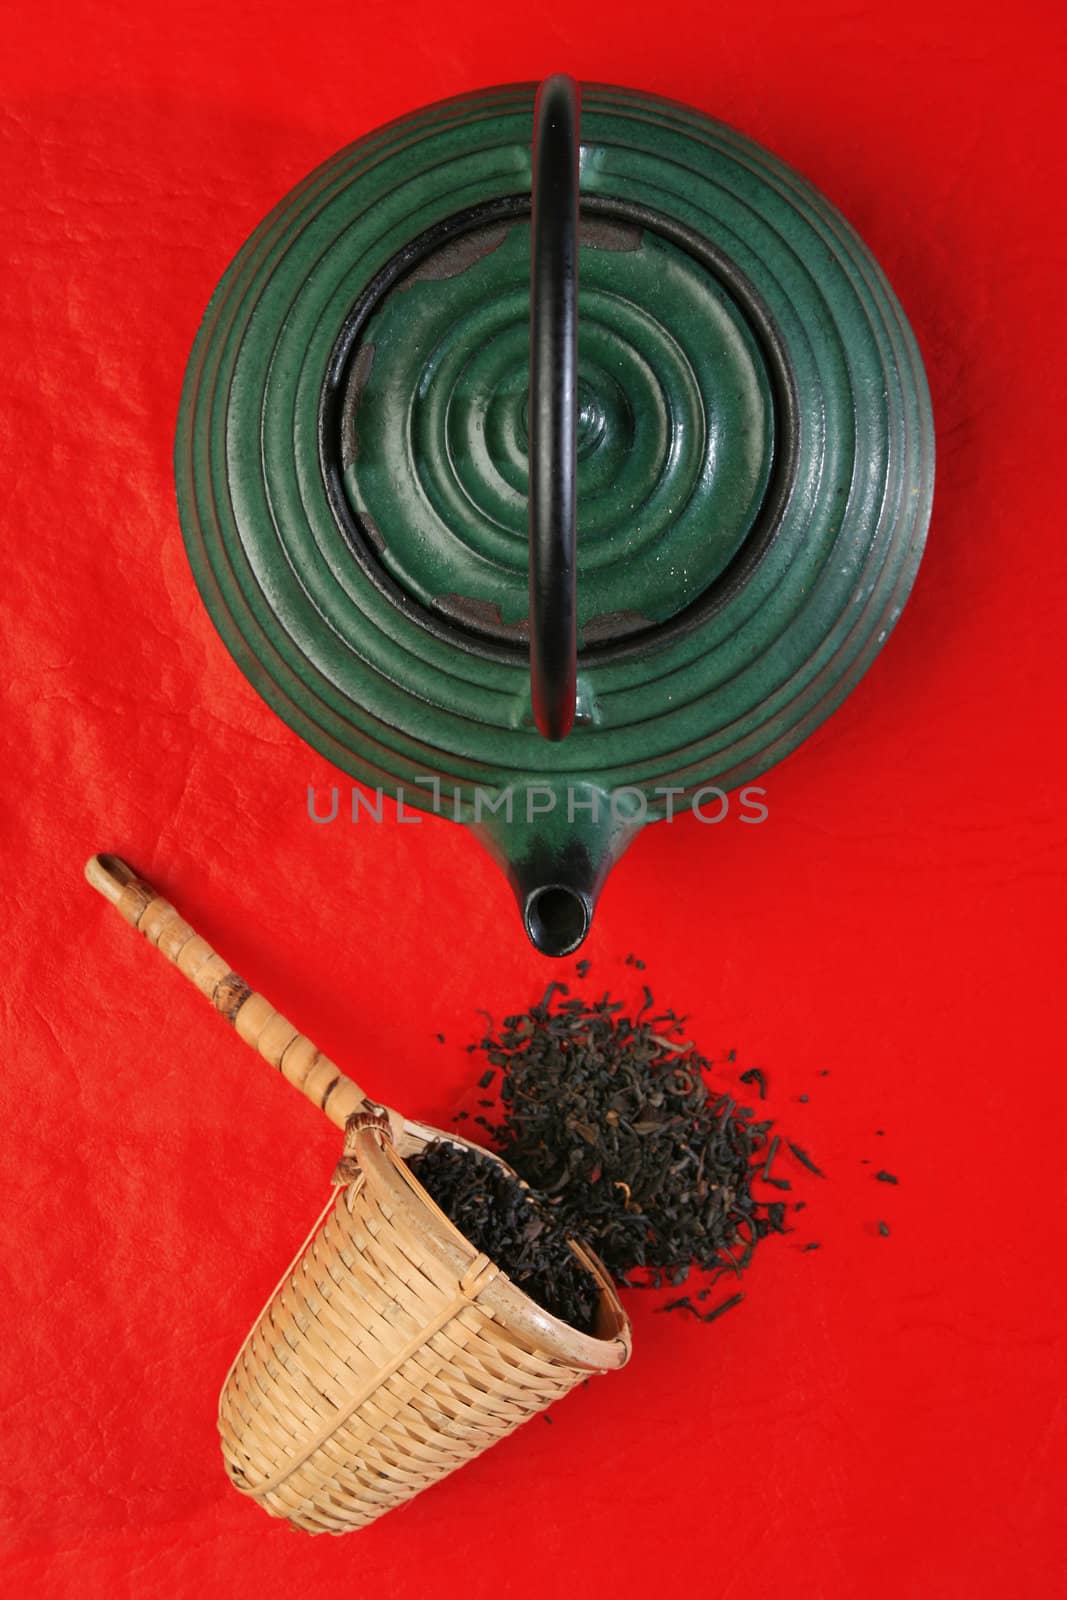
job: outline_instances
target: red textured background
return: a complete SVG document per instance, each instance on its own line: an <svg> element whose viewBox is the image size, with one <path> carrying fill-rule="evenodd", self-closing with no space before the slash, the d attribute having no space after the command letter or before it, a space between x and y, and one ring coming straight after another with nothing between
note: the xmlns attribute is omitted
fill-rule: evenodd
<svg viewBox="0 0 1067 1600"><path fill-rule="evenodd" d="M36 3L5 20L3 82L2 624L9 709L3 725L2 1144L3 1591L37 1597L479 1596L1038 1597L1063 1583L1065 1266L1061 919L1064 305L1063 28L1053 3L738 6L553 0L539 12L469 4ZM119 849L175 899L236 965L372 1089L427 1119L444 1119L467 1081L477 1005L502 1013L528 1003L550 970L523 942L505 883L468 835L452 825L312 828L305 789L334 777L258 700L220 645L193 590L172 505L170 446L183 365L205 302L230 256L273 201L339 145L430 99L559 69L660 92L727 119L800 167L846 212L882 260L913 322L929 369L939 436L938 488L928 553L899 632L847 706L770 778L767 825L648 829L609 881L588 950L601 983L621 981L631 948L707 1049L768 1070L776 1112L829 1174L805 1184L804 1230L761 1251L739 1309L707 1329L631 1295L636 1354L627 1372L590 1386L400 1513L342 1542L296 1536L232 1493L219 1467L215 1394L237 1344L321 1202L338 1141L83 884L81 862L95 848ZM898 1188L875 1183L866 1156L900 1175Z"/></svg>

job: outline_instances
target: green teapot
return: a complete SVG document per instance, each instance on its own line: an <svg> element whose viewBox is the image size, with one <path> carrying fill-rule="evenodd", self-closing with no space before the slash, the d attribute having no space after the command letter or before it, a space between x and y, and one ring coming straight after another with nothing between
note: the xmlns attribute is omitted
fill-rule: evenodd
<svg viewBox="0 0 1067 1600"><path fill-rule="evenodd" d="M640 827L751 782L816 728L861 677L901 613L921 556L931 508L934 452L930 403L917 343L879 266L841 215L802 178L752 141L688 108L636 92L557 78L460 97L409 115L348 147L313 173L266 218L229 267L210 302L187 369L175 449L179 512L196 582L221 636L252 683L294 730L363 785L472 826L509 875L529 939L546 955L569 955L585 938L604 877Z"/></svg>

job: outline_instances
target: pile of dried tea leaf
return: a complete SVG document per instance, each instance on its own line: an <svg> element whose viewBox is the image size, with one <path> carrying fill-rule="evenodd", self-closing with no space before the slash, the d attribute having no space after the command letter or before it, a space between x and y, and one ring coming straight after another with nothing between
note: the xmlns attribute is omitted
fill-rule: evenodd
<svg viewBox="0 0 1067 1600"><path fill-rule="evenodd" d="M491 1158L437 1139L408 1161L411 1171L445 1214L475 1248L485 1253L509 1278L543 1308L583 1333L593 1332L598 1300L597 1284L587 1269L578 1262L568 1242L568 1226L555 1208L549 1208Z"/></svg>
<svg viewBox="0 0 1067 1600"><path fill-rule="evenodd" d="M696 1297L703 1301L723 1272L740 1276L762 1237L785 1230L785 1201L762 1201L753 1194L753 1180L762 1179L780 1191L792 1188L789 1180L770 1171L779 1147L770 1122L708 1083L709 1063L684 1036L683 1021L668 1010L656 1011L650 991L633 1018L607 995L592 1003L569 997L566 987L555 983L529 1012L506 1018L501 1032L488 1034L477 1047L490 1063L479 1084L499 1097L497 1121L481 1118L505 1160L553 1207L562 1230L588 1242L620 1284L680 1285L694 1268L711 1275ZM704 1313L686 1296L669 1304L711 1320L741 1299L738 1293ZM763 1094L762 1074L751 1072L742 1078ZM799 1161L818 1171L799 1147L789 1146Z"/></svg>

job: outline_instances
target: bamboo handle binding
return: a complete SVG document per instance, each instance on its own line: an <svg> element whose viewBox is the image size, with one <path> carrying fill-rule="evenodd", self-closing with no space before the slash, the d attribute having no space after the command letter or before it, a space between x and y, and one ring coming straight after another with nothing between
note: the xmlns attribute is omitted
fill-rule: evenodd
<svg viewBox="0 0 1067 1600"><path fill-rule="evenodd" d="M116 908L121 916L183 973L235 1029L237 1034L342 1130L353 1113L385 1111L396 1142L404 1142L405 1123L400 1114L373 1101L262 995L251 989L171 905L119 858L109 855L95 855L85 864L86 880Z"/></svg>

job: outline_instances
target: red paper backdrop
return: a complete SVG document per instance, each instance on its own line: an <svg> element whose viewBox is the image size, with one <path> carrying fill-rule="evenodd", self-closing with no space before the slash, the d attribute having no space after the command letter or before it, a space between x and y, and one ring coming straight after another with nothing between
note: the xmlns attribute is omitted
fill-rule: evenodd
<svg viewBox="0 0 1067 1600"><path fill-rule="evenodd" d="M1058 687L1063 626L1063 29L1058 6L643 5L555 0L538 12L470 4L39 3L5 21L3 361L4 678L3 827L8 846L3 942L3 1588L36 1596L491 1595L1044 1596L1062 1583L1064 1202L1058 879L1062 851ZM648 829L610 880L587 951L598 983L624 982L631 948L707 1050L766 1068L777 1113L829 1174L805 1182L804 1228L760 1252L740 1309L707 1329L631 1295L636 1354L628 1370L575 1396L406 1509L347 1541L309 1540L271 1522L225 1483L214 1434L214 1396L236 1345L321 1202L338 1141L82 883L82 860L98 847L120 850L161 885L249 978L380 1095L442 1120L468 1080L476 1006L502 1013L528 1003L553 970L524 944L503 878L453 824L312 827L305 788L336 777L260 704L216 638L192 586L173 509L169 450L183 365L204 304L229 257L276 198L342 143L430 99L558 69L658 91L731 121L805 171L850 216L883 262L913 322L928 365L939 432L939 479L928 555L898 634L846 707L768 779L769 823ZM865 1157L899 1174L898 1188L876 1183Z"/></svg>

